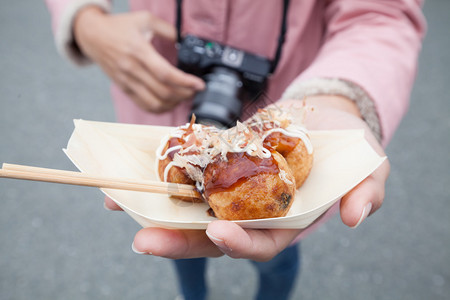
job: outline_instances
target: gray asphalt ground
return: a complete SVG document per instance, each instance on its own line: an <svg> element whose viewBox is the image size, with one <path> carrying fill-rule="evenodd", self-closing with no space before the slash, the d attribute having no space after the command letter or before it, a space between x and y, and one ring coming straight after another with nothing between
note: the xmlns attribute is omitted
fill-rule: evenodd
<svg viewBox="0 0 450 300"><path fill-rule="evenodd" d="M412 96L411 108L387 150L393 167L383 208L356 229L346 228L337 216L302 243L303 262L302 271L296 286L294 299L450 299L450 100L448 94L450 83L450 0L428 0L424 9L430 26L421 57L418 77ZM126 213L104 211L102 194L97 189L6 179L0 179L0 299L174 299L177 293L174 273L169 260L134 254L130 248L134 235L140 228ZM64 169L75 170L61 150L66 144L73 129L72 118L103 121L114 121L114 113L111 106L107 80L98 68L77 69L58 56L53 43L48 12L41 1L0 1L0 162L14 163ZM207 277L211 284L211 299L251 299L256 285L255 274L250 264L224 257L211 261Z"/></svg>

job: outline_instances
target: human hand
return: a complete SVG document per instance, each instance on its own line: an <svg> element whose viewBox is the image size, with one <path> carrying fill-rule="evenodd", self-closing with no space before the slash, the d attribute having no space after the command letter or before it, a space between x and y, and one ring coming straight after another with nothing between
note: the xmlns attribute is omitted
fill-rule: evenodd
<svg viewBox="0 0 450 300"><path fill-rule="evenodd" d="M247 258L259 261L265 261L269 260L288 246L292 240L302 232L302 229L244 229L232 222L221 220L210 222L205 233L205 230L174 230L159 228L145 228L141 230L136 234L132 247L135 252L139 254L149 254L176 259L183 258L206 257L218 257L226 254L234 258ZM108 210L121 211L122 209L112 200L108 197L105 197L104 207Z"/></svg>
<svg viewBox="0 0 450 300"><path fill-rule="evenodd" d="M178 69L161 56L151 44L151 40L155 35L171 41L176 41L176 30L174 26L146 12L137 12L115 15L106 14L100 9L94 6L88 6L80 11L75 18L73 29L76 42L83 54L99 65L102 69L138 106L147 111L156 112L163 112L171 109L180 102L193 96L195 92L204 89L205 85L201 79Z"/></svg>
<svg viewBox="0 0 450 300"><path fill-rule="evenodd" d="M336 96L325 96L320 96L308 97L305 101L306 105L314 107L313 111L306 114L304 122L308 129L313 130L364 129L366 140L380 156L385 156L384 150L375 137L367 125L362 119L358 109L354 102L344 97ZM381 207L384 199L385 191L385 183L389 175L390 169L389 161L385 160L374 172L348 193L342 197L340 204L340 215L343 223L352 228L357 227L368 215L372 214ZM280 106L298 105L296 100L283 101Z"/></svg>
<svg viewBox="0 0 450 300"><path fill-rule="evenodd" d="M219 220L210 223L206 231L196 230L172 230L157 228L146 228L139 231L135 237L133 247L136 252L171 258L188 258L205 256L214 257L225 254L234 258L247 258L259 261L268 261L289 245L302 231L301 229L244 229L232 222ZM311 130L342 129L365 129L366 138L371 145L380 155L384 156L383 150L360 117L358 109L351 101L341 97L329 96L308 97L306 104L315 108L313 110L309 110L305 117L306 126ZM375 212L382 204L384 196L384 185L389 173L389 164L386 160L377 170L341 199L340 213L343 223L351 227L356 227L371 213ZM290 100L277 103L282 107L287 107L291 111L303 105L299 100ZM114 208L108 200L106 207Z"/></svg>

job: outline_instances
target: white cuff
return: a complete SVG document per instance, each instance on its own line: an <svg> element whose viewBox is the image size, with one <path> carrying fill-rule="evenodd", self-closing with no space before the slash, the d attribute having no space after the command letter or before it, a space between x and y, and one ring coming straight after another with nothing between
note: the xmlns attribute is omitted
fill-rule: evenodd
<svg viewBox="0 0 450 300"><path fill-rule="evenodd" d="M84 65L92 62L85 56L82 53L76 44L73 35L73 22L79 10L89 5L94 5L99 7L106 12L111 12L111 6L109 0L77 0L70 3L63 12L57 29L55 35L56 48L57 48L59 54L67 58L74 63L78 65Z"/></svg>
<svg viewBox="0 0 450 300"><path fill-rule="evenodd" d="M351 82L345 80L334 78L316 78L298 82L294 82L286 89L281 98L282 99L299 99L301 100L308 96L321 95L337 95L346 97L354 101L356 105L357 105L364 120L368 125L379 142L381 141L381 128L380 123L374 103L365 91L357 85Z"/></svg>

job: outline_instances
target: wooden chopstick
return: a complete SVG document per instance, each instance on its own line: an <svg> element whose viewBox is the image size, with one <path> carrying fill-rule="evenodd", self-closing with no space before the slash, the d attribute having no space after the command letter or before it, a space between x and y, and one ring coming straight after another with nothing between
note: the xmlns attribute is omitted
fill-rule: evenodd
<svg viewBox="0 0 450 300"><path fill-rule="evenodd" d="M187 197L200 198L198 191L191 185L152 181L150 180L132 179L112 178L108 177L94 176L79 172L44 168L11 164L4 163L0 172L0 177L37 181L57 183L104 188L128 190L164 194Z"/></svg>

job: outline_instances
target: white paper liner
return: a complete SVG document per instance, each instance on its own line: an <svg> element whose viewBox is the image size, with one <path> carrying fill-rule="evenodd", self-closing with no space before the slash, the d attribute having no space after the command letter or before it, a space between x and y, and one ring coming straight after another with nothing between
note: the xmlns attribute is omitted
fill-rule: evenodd
<svg viewBox="0 0 450 300"><path fill-rule="evenodd" d="M309 177L297 192L292 206L287 216L281 218L233 221L246 228L305 228L329 208L345 194L373 172L386 158L378 155L366 141L362 130L341 130L337 131L310 131L311 140L314 147L314 163ZM136 125L75 120L75 129L64 151L80 171L95 175L114 177L159 180L155 171L155 153L162 137L170 132L171 127ZM187 229L206 229L208 223L216 219L206 214L209 205L201 203L190 203L170 198L168 195L110 189L101 190L112 199L126 212L143 227L157 227Z"/></svg>

